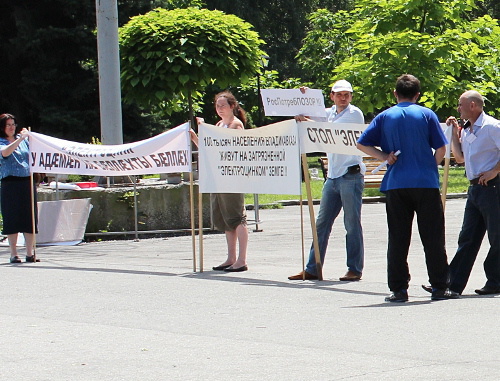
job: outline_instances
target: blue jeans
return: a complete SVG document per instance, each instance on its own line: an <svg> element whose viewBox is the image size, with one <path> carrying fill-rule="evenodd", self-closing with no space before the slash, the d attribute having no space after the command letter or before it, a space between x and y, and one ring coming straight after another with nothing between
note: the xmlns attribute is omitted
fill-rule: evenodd
<svg viewBox="0 0 500 381"><path fill-rule="evenodd" d="M364 187L363 175L359 173L353 174L347 173L341 177L333 179L328 178L323 187L319 213L316 221L316 225L321 262L323 265L333 223L343 207L344 212L344 224L346 231L347 266L349 270L361 275L363 270L364 256L363 236L361 224L361 216L362 194ZM311 246L309 259L305 270L310 274L317 275L313 244Z"/></svg>
<svg viewBox="0 0 500 381"><path fill-rule="evenodd" d="M450 265L451 290L461 293L465 288L485 234L487 231L490 248L483 265L487 280L486 285L493 288L500 288L500 282L500 179L498 176L495 183L489 186L475 185L469 187L462 227L458 241L458 249Z"/></svg>

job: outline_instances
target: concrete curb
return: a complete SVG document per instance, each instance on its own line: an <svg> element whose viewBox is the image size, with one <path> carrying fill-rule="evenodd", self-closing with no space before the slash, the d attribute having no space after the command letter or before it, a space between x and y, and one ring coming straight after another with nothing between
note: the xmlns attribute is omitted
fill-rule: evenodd
<svg viewBox="0 0 500 381"><path fill-rule="evenodd" d="M273 206L282 206L280 207L289 206L295 206L300 205L300 200L282 200L273 203L259 204L259 209L272 209ZM363 197L363 204L385 202L385 196L377 196L375 197ZM455 193L451 194L447 194L446 199L460 199L467 198L467 193ZM246 204L246 210L254 210L255 206L252 204ZM313 199L313 205L320 205L320 199ZM302 200L303 205L307 205L308 201L306 200Z"/></svg>

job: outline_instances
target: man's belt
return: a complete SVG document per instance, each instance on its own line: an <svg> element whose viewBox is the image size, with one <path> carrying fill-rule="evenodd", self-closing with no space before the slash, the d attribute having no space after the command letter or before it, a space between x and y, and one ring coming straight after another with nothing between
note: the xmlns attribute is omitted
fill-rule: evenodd
<svg viewBox="0 0 500 381"><path fill-rule="evenodd" d="M348 167L347 171L349 174L353 174L360 173L360 169L361 169L359 165L354 165L349 167Z"/></svg>
<svg viewBox="0 0 500 381"><path fill-rule="evenodd" d="M492 179L487 182L486 186L493 186L499 179L499 175L496 176L496 177ZM475 179L470 180L470 185L478 185L479 183L479 178L475 178Z"/></svg>

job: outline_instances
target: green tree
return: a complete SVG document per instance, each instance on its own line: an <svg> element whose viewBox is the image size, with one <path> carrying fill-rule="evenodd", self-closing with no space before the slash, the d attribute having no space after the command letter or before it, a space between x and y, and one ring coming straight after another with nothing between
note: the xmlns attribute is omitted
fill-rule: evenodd
<svg viewBox="0 0 500 381"><path fill-rule="evenodd" d="M3 53L0 75L0 112L12 112L19 118L19 123L24 126L32 126L34 130L50 135L72 140L90 142L92 136L100 136L99 101L97 70L96 28L95 1L61 0L1 0L0 11L2 18L0 25L0 49ZM162 120L148 110L140 110L136 107L127 105L123 109L123 122L125 140L129 141L147 137L150 130L159 131ZM130 16L151 10L152 6L165 5L174 7L189 0L118 0L119 21L128 20Z"/></svg>
<svg viewBox="0 0 500 381"><path fill-rule="evenodd" d="M314 80L314 86L320 88L326 88L330 85L331 79L331 75L339 64L349 57L352 52L352 45L355 39L350 35L345 32L351 28L353 21L353 14L342 10L334 13L326 9L320 9L309 15L310 30L304 39L302 47L297 56L297 62L308 71L313 74Z"/></svg>
<svg viewBox="0 0 500 381"><path fill-rule="evenodd" d="M308 78L308 72L301 69L295 57L300 48L308 26L308 14L320 7L335 12L341 9L351 9L354 0L277 0L273 1L265 0L205 0L204 2L209 9L217 9L229 13L234 14L252 24L266 43L266 51L269 57L269 69L280 72L280 78L301 77Z"/></svg>
<svg viewBox="0 0 500 381"><path fill-rule="evenodd" d="M98 98L96 94L96 78L90 62L95 59L96 53L95 39L93 32L95 25L95 12L82 2L75 0L62 1L34 0L19 1L11 0L3 0L0 6L0 11L3 16L0 25L0 48L3 53L2 66L0 73L0 102L3 112L14 112L20 119L20 124L25 126L30 125L38 131L55 135L62 136L68 131L81 138L81 132L91 130L98 131L95 121L98 116Z"/></svg>
<svg viewBox="0 0 500 381"><path fill-rule="evenodd" d="M436 111L441 118L455 112L456 102L461 92L474 87L487 97L491 107L498 107L498 88L495 82L500 73L499 63L500 31L497 21L488 16L471 19L475 4L475 0L359 0L355 10L349 13L351 28L346 28L344 24L337 27L340 32L337 41L344 41L344 46L336 48L341 52L343 60L334 70L330 82L340 78L346 78L354 84L356 93L356 104L366 112L378 111L394 103L392 92L396 79L400 74L409 73L416 75L422 81L423 93L420 102ZM319 47L314 58L318 61L326 59ZM304 60L305 69L310 64Z"/></svg>
<svg viewBox="0 0 500 381"><path fill-rule="evenodd" d="M211 84L215 83L223 87L247 82L259 68L260 57L264 53L260 48L261 42L257 33L251 30L251 25L232 15L227 15L219 11L210 11L206 9L189 8L168 11L164 9L156 9L144 15L133 17L120 31L122 62L122 80L123 96L126 101L145 107L162 107L166 112L170 112L172 106L180 100L190 99L192 94L198 99L201 91Z"/></svg>

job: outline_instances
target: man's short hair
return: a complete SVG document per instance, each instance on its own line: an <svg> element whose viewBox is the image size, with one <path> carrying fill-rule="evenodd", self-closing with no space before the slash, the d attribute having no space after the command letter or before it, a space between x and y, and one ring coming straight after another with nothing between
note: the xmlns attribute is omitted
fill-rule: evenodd
<svg viewBox="0 0 500 381"><path fill-rule="evenodd" d="M414 98L420 91L420 82L417 77L409 74L404 74L397 78L396 87L396 92L398 96L402 98L409 99Z"/></svg>
<svg viewBox="0 0 500 381"><path fill-rule="evenodd" d="M472 101L481 108L485 107L484 106L484 99L483 97L478 91L474 90L469 90L462 94L462 96L468 100L470 102Z"/></svg>

